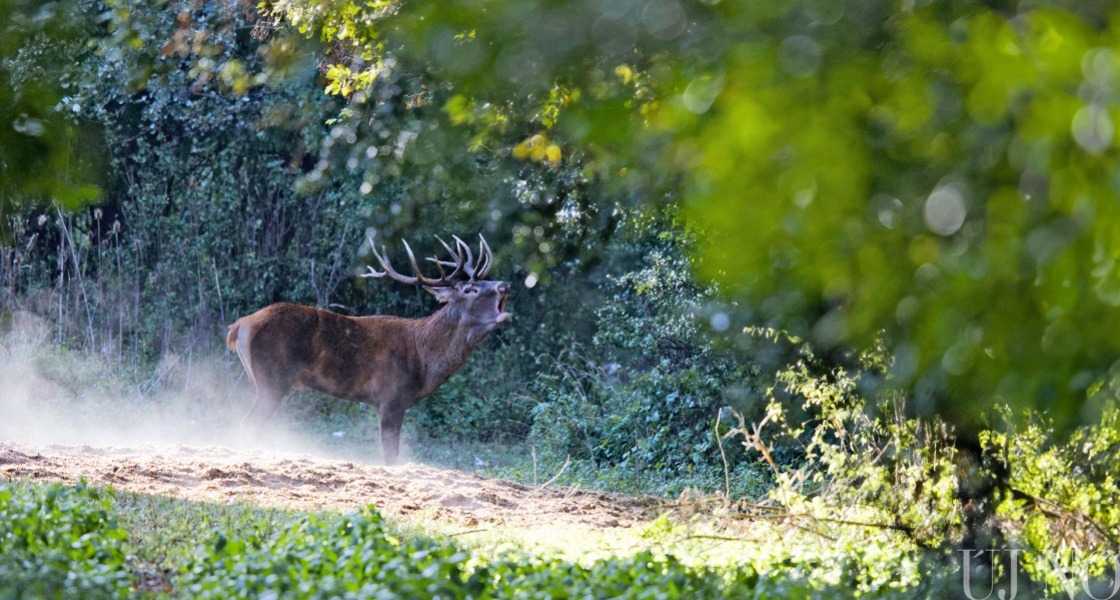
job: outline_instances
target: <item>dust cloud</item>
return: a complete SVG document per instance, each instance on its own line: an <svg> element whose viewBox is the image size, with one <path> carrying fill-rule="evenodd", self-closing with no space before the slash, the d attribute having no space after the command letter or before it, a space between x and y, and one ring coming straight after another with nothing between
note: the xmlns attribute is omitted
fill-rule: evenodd
<svg viewBox="0 0 1120 600"><path fill-rule="evenodd" d="M27 313L15 313L10 331L0 336L0 440L35 445L134 446L173 447L178 445L219 446L233 449L278 451L352 460L381 461L372 414L368 423L371 439L342 441L349 433L325 431L322 423L316 435L308 433L308 423L300 423L299 411L287 410L302 399L290 397L272 421L259 431L241 426L241 421L251 406L255 393L234 355L169 354L162 357L153 372L133 373L128 365L86 352L70 351L50 343L50 329L44 321ZM402 448L403 458L408 459L407 448Z"/></svg>

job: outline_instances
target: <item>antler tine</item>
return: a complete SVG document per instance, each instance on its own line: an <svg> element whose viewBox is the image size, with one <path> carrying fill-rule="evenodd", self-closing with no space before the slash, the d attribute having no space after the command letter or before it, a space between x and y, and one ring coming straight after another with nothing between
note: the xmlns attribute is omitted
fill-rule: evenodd
<svg viewBox="0 0 1120 600"><path fill-rule="evenodd" d="M443 265L446 264L451 265L446 261L442 261L437 258L433 256L434 257L428 257L424 260L434 263L438 270L440 274L441 279L447 279L446 273L443 268Z"/></svg>
<svg viewBox="0 0 1120 600"><path fill-rule="evenodd" d="M479 249L479 258L478 263L472 273L472 279L481 280L485 275L485 271L487 267L487 257L484 248L480 242Z"/></svg>
<svg viewBox="0 0 1120 600"><path fill-rule="evenodd" d="M435 237L448 253L453 256L457 258L457 252L451 248L440 236L436 235ZM449 262L448 260L444 262Z"/></svg>
<svg viewBox="0 0 1120 600"><path fill-rule="evenodd" d="M470 279L474 280L473 273L475 269L474 257L469 246L461 239L457 236L453 235L460 258L462 258L465 254L465 262L464 266Z"/></svg>
<svg viewBox="0 0 1120 600"><path fill-rule="evenodd" d="M439 265L455 268L451 275L446 278L450 280L461 278L467 265L469 258L465 259L461 251L454 250L443 240L438 236L435 237L453 258L455 262L449 261L441 261L433 257L432 260ZM458 246L458 240L456 245Z"/></svg>
<svg viewBox="0 0 1120 600"><path fill-rule="evenodd" d="M377 260L385 271L378 271L371 266L367 265L368 273L359 274L362 277L367 278L371 277L378 278L388 276L395 280L408 284L415 284L419 281L415 278L402 275L396 272L392 267L388 260L383 254L386 251L383 245L381 253L378 253L376 246L372 238L367 236L367 241L369 242L371 250Z"/></svg>
<svg viewBox="0 0 1120 600"><path fill-rule="evenodd" d="M439 236L435 236L440 243L448 252L453 257L454 261L441 260L433 256L427 259L437 265L443 275L443 267L454 267L454 271L448 278L453 280L462 276L464 268L464 262L462 252L453 249L443 240Z"/></svg>
<svg viewBox="0 0 1120 600"><path fill-rule="evenodd" d="M415 275L418 282L430 287L444 287L450 284L445 278L437 279L432 279L425 277L420 269L414 254L411 248L406 240L402 240L404 246Z"/></svg>
<svg viewBox="0 0 1120 600"><path fill-rule="evenodd" d="M473 274L473 278L481 280L487 278L493 263L493 254L491 249L480 232L479 236L480 242L479 250L480 252L480 258L478 267Z"/></svg>

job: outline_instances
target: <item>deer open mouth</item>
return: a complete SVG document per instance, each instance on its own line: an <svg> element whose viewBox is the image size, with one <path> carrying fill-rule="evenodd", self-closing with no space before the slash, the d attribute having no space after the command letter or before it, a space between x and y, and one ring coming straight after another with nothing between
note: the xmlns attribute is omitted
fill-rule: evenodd
<svg viewBox="0 0 1120 600"><path fill-rule="evenodd" d="M508 296L508 291L502 289L499 293L496 308L497 312L496 323L503 323L509 319L511 315L504 311Z"/></svg>

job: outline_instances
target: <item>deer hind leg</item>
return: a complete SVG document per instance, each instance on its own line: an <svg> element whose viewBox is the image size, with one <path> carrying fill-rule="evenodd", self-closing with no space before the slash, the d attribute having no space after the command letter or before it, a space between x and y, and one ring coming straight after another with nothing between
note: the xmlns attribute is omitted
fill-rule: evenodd
<svg viewBox="0 0 1120 600"><path fill-rule="evenodd" d="M248 412L241 421L242 429L248 428L258 433L271 418L279 407L283 399L291 390L293 381L290 373L286 373L277 369L270 370L259 365L255 365L255 370L250 372L250 376L254 382L257 392L255 399Z"/></svg>
<svg viewBox="0 0 1120 600"><path fill-rule="evenodd" d="M248 411L241 420L240 426L243 431L247 429L258 435L266 422L270 420L291 388L291 373L278 368L270 368L269 361L264 361L260 364L255 364L249 351L251 332L249 327L235 325L236 330L231 330L230 339L226 341L236 352L250 380L256 389L256 396Z"/></svg>
<svg viewBox="0 0 1120 600"><path fill-rule="evenodd" d="M379 409L379 424L384 463L388 466L396 464L399 455L400 433L403 422L404 409L388 405L382 405Z"/></svg>
<svg viewBox="0 0 1120 600"><path fill-rule="evenodd" d="M266 384L258 384L256 397L248 412L241 420L241 427L259 433L265 423L269 421L280 405L283 398L288 393L288 388L279 386L273 386Z"/></svg>

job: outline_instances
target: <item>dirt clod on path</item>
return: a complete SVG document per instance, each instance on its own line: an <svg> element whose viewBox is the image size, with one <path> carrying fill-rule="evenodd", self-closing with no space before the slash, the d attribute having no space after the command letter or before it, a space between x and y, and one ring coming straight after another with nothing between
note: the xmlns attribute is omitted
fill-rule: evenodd
<svg viewBox="0 0 1120 600"><path fill-rule="evenodd" d="M543 526L599 529L636 526L655 516L650 500L591 491L535 487L417 464L389 467L282 452L236 450L220 447L156 446L101 447L52 445L32 446L14 442L0 442L0 477L7 480L20 479L74 483L84 478L92 485L112 486L117 489L202 502L241 502L277 508L320 511L350 511L372 504L388 518L404 521L435 519L453 527L537 528Z"/></svg>

